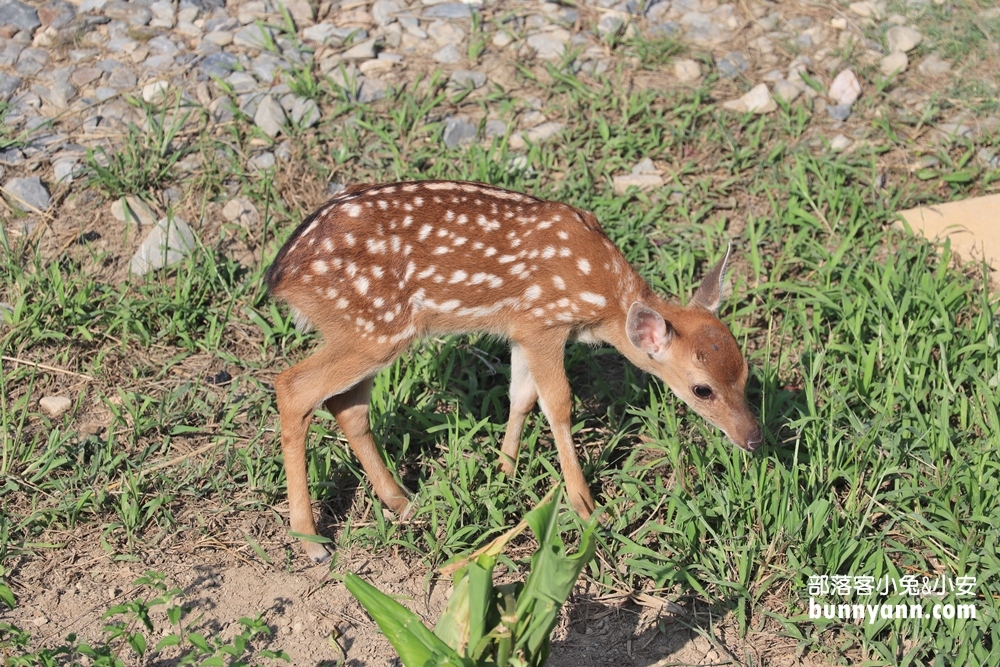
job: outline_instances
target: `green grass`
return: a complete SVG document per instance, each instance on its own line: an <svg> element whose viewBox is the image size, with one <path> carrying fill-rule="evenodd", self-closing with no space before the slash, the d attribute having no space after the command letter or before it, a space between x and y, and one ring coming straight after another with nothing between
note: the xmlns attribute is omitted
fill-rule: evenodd
<svg viewBox="0 0 1000 667"><path fill-rule="evenodd" d="M628 258L658 290L685 298L730 237L740 253L734 295L721 314L746 350L751 368L750 396L767 430L767 445L754 456L739 452L656 382L631 368L612 350L569 346L566 362L577 397L574 429L585 472L609 517L589 578L613 590L653 587L734 623L741 634L763 631L793 637L800 650L850 664L997 664L997 554L1000 349L996 298L988 296L980 267L957 268L931 246L889 226L895 209L983 192L992 177L976 170L965 182L914 179L894 168L886 190L874 186L888 152L913 148L883 119L868 128L870 147L845 156L813 149L806 139L808 119L797 105L766 118L744 119L718 114L702 90L685 93L630 92L606 82L596 89L561 70L548 70L546 112L570 128L557 141L528 147L523 169L503 140L454 151L442 149L440 119L464 104L516 108L502 92L451 101L443 77L432 77L375 106L355 105L330 93L321 126L297 138L295 177L282 181L255 178L242 168L255 132L241 117L215 134L170 135L169 123L140 138L112 177L91 165L95 182L112 195L171 185L187 189L202 206L223 201L230 187L253 199L263 217L262 228L251 233L260 260L243 267L214 245L226 233L206 228L195 254L167 273L122 282L100 269L124 261L113 252L74 245L53 258L22 240L0 235L0 299L14 308L0 334L4 362L0 380L0 566L63 545L60 530L87 526L114 559L137 559L167 536L179 541L221 531L211 515L266 512L285 495L271 379L314 345L263 292L261 276L281 241L319 199L325 183L463 177L535 193L593 210ZM309 469L315 495L329 502L343 546L401 550L431 567L505 530L537 502L560 474L543 417L528 420L517 476L508 480L494 466L506 418L507 348L498 340L474 336L425 341L376 378L372 425L390 466L416 494L419 508L410 524L389 522L329 416L321 412L311 431ZM806 618L809 575L976 576L975 621L836 623ZM647 156L668 168L664 192L615 196L610 179ZM229 156L230 162L184 178L170 168L177 151ZM56 421L40 414L36 400L49 391L68 391L77 404ZM227 385L208 382L222 368L234 377ZM945 151L957 165L967 149Z"/></svg>

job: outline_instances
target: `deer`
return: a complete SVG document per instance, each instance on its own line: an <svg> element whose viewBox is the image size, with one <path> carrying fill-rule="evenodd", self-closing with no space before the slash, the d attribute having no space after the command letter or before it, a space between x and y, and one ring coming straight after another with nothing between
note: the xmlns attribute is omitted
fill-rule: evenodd
<svg viewBox="0 0 1000 667"><path fill-rule="evenodd" d="M725 276L732 248L703 278L686 307L655 293L604 232L593 212L476 182L427 180L347 187L304 220L281 247L265 276L271 296L288 304L297 327L317 329L325 341L312 355L280 373L274 380L292 531L307 536L317 535L308 486L306 459L307 430L314 411L323 404L336 420L381 502L404 520L412 509L409 497L384 464L370 429L369 408L374 376L401 356L416 340L430 336L484 332L510 341L510 411L499 456L502 472L513 476L525 419L538 402L552 432L570 504L584 519L595 511L595 503L577 457L571 432L572 395L564 366L565 347L569 341L612 345L639 369L660 379L684 402L744 450L752 452L762 444L762 431L745 398L749 367L731 331L716 316L726 295ZM324 562L331 554L321 542L301 539L306 554L315 562Z"/></svg>

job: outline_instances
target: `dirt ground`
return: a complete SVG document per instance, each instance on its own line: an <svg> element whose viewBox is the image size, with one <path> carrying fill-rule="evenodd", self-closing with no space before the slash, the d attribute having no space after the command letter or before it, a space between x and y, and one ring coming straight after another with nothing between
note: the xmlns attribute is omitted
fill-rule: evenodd
<svg viewBox="0 0 1000 667"><path fill-rule="evenodd" d="M23 562L12 580L34 592L13 612L0 615L0 619L30 631L38 644L54 648L72 632L82 640L100 640L105 620L100 617L111 606L154 595L132 583L150 569L165 574L169 583L183 590L177 601L192 609L185 618L207 637L230 639L241 630L239 619L260 614L272 631L271 637L252 641L253 649L285 650L294 666L380 667L401 664L388 641L336 575L352 570L414 611L431 627L446 605L451 584L416 559L390 555L374 555L358 548L339 551L333 565L311 565L274 517L258 517L255 522L233 514L229 532L235 538L254 533L271 562L265 562L243 541L240 547L215 541L162 543L160 549L135 555L132 562L118 560L101 547L101 536L91 531L49 537L64 539L68 547ZM784 636L751 633L741 640L731 619L686 609L665 598L641 595L639 601L601 591L583 577L564 609L552 639L551 667L579 667L583 665L632 665L644 667L675 665L725 665L816 666L829 664L816 656L796 657L795 641ZM121 656L128 664L173 665L177 656L168 651L143 660L125 650ZM162 605L150 613L156 630L147 640L150 646L171 631Z"/></svg>

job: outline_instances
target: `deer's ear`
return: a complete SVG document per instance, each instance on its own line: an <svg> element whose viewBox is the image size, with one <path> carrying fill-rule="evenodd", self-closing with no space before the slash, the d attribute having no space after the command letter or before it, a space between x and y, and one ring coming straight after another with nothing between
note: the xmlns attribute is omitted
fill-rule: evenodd
<svg viewBox="0 0 1000 667"><path fill-rule="evenodd" d="M705 275L701 283L693 295L691 303L712 313L717 313L722 302L729 296L729 286L726 280L726 269L732 250L732 244L730 243L722 260Z"/></svg>
<svg viewBox="0 0 1000 667"><path fill-rule="evenodd" d="M630 341L635 348L653 357L659 357L665 352L673 336L673 330L659 313L638 302L633 302L630 307L626 323L626 332Z"/></svg>

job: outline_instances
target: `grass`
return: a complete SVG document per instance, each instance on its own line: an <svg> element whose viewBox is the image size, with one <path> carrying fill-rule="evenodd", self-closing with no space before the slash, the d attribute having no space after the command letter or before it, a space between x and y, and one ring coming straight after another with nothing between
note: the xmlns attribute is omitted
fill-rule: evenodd
<svg viewBox="0 0 1000 667"><path fill-rule="evenodd" d="M130 134L129 151L107 165L90 160L91 182L111 197L170 186L183 189L197 221L237 191L253 201L263 217L261 229L238 231L203 223L198 249L170 271L139 280L122 277L128 255L116 247L75 243L53 254L0 230L0 299L13 307L0 331L0 500L0 568L67 547L63 530L85 529L116 560L137 560L161 543L226 533L212 517L267 513L285 495L271 380L314 345L264 293L261 276L282 239L322 198L326 183L426 178L469 178L559 199L594 211L625 255L658 290L685 298L730 237L740 252L734 295L721 314L749 355L750 397L767 430L767 445L753 456L738 451L655 382L628 366L613 350L569 346L566 362L577 397L574 429L585 472L609 516L589 578L609 590L657 589L699 611L689 621L703 631L724 617L744 636L760 632L792 637L801 651L852 664L997 664L997 558L1000 348L996 298L987 294L981 267L959 265L890 224L897 209L990 191L992 174L977 169L949 182L943 175L966 169L968 146L948 147L942 178L911 177L897 156L914 148L909 124L874 118L858 151L834 155L819 147L800 104L760 119L723 116L706 102L707 89L665 94L585 81L552 67L536 74L547 89L546 112L569 128L556 141L527 147L522 169L504 139L449 152L440 142L444 116L485 103L474 96L449 100L444 76L430 77L371 107L329 94L320 126L296 138L294 163L272 181L247 174L244 157L254 151L254 128L242 117L213 132L181 133L168 108L149 109L153 132ZM373 394L373 429L391 467L417 495L418 513L408 525L388 521L328 415L321 411L311 430L309 469L315 495L326 502L341 545L401 551L431 567L502 532L542 498L560 473L543 417L528 418L518 475L508 480L494 466L506 416L507 348L489 337L429 339L377 377ZM864 625L807 618L810 575L975 577L976 620L887 620ZM664 192L615 196L610 179L647 156L664 168ZM75 400L69 414L53 419L39 413L38 397L63 392ZM180 155L225 156L196 175L180 176L172 167ZM239 263L225 250L234 239L246 245L253 260ZM513 110L514 100L492 90L488 104ZM654 63L669 53L650 49L640 59ZM907 601L896 593L877 603Z"/></svg>

